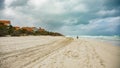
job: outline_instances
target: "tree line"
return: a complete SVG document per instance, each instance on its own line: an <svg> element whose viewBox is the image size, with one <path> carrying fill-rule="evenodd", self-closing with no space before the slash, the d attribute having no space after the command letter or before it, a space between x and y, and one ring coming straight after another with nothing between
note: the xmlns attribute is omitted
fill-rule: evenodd
<svg viewBox="0 0 120 68"><path fill-rule="evenodd" d="M7 25L9 26L2 24L4 23L0 23L0 36L22 36L35 35L35 36L38 35L44 35L57 36L64 36L62 34L55 32L45 31L47 30L41 31L38 30L34 31L28 31L24 29L22 29L22 28L17 30L11 25Z"/></svg>

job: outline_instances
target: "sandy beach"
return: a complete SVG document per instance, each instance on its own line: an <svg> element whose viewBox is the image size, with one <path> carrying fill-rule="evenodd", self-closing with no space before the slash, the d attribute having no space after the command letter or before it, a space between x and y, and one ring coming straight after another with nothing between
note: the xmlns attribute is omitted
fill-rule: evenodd
<svg viewBox="0 0 120 68"><path fill-rule="evenodd" d="M120 46L115 46L111 44L107 43L97 40L92 39L82 38L77 39L68 37L64 37L40 36L22 36L20 37L0 37L0 68L120 68Z"/></svg>

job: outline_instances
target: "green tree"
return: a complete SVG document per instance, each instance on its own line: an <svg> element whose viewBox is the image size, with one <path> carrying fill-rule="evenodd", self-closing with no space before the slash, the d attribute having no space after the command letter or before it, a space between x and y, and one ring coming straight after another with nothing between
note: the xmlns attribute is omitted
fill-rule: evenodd
<svg viewBox="0 0 120 68"><path fill-rule="evenodd" d="M9 35L12 35L15 30L15 28L11 25L8 26L8 31Z"/></svg>
<svg viewBox="0 0 120 68"><path fill-rule="evenodd" d="M2 23L0 23L0 36L4 36L8 35L8 26L7 26Z"/></svg>
<svg viewBox="0 0 120 68"><path fill-rule="evenodd" d="M12 36L21 36L22 33L20 29L18 30L14 30L14 33L13 31Z"/></svg>

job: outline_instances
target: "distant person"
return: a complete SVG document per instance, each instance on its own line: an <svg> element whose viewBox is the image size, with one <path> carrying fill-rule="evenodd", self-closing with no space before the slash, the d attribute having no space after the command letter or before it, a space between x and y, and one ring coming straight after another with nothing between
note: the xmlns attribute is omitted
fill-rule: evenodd
<svg viewBox="0 0 120 68"><path fill-rule="evenodd" d="M76 38L79 39L78 35Z"/></svg>

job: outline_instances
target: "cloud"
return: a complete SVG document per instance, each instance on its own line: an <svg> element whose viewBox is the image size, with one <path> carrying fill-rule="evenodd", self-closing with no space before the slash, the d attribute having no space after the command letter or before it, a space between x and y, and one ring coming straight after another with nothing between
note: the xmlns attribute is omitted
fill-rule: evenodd
<svg viewBox="0 0 120 68"><path fill-rule="evenodd" d="M72 18L62 21L67 25L74 25L78 23L78 20L74 18Z"/></svg>
<svg viewBox="0 0 120 68"><path fill-rule="evenodd" d="M113 20L115 20L111 22L115 22L119 19L113 19L120 16L119 9L120 5L116 3L119 1L117 0L94 0L90 1L86 0L49 0L0 0L0 8L3 8L1 9L0 10L1 15L0 19L7 19L11 20L11 21L13 25L26 26L31 26L42 27L50 31L55 31L60 32L66 35L70 35L74 34L75 35L79 34L82 35L87 34L94 35L105 34L103 35L112 34L118 34L117 31L119 32L118 29L117 30L119 24L116 24L116 27L113 23L114 26L113 31L114 29L115 33L111 32L106 28L108 28L108 20L105 19ZM105 27L106 31L102 31L103 27L104 29ZM100 25L100 22L98 21L103 21ZM113 6L111 5L112 3L113 5ZM109 25L111 23L110 21ZM112 31L112 28L111 29Z"/></svg>
<svg viewBox="0 0 120 68"><path fill-rule="evenodd" d="M111 9L113 10L101 10L96 13L97 15L102 16L119 16L120 14L119 10Z"/></svg>
<svg viewBox="0 0 120 68"><path fill-rule="evenodd" d="M6 19L11 20L11 24L14 26L36 26L33 24L35 24L37 20L36 20L33 18L22 13L18 12L16 12L18 11L12 8L7 8L3 10L3 14L1 15L3 15L2 19Z"/></svg>
<svg viewBox="0 0 120 68"><path fill-rule="evenodd" d="M87 31L87 34L96 35L102 35L100 34L105 35L112 35L116 34L119 35L120 31L119 33L120 22L119 24L120 18L120 17L111 17L107 18L99 19L90 20L89 23L90 24L84 25L79 29L85 30L83 31Z"/></svg>
<svg viewBox="0 0 120 68"><path fill-rule="evenodd" d="M114 10L102 10L97 12L98 15L103 16L109 15L113 15L117 13L120 13L118 12L120 11L116 10L112 9Z"/></svg>
<svg viewBox="0 0 120 68"><path fill-rule="evenodd" d="M4 9L4 4L5 0L0 0L0 10Z"/></svg>
<svg viewBox="0 0 120 68"><path fill-rule="evenodd" d="M120 1L120 0L105 0L104 4L107 10L108 9L115 9L113 8L117 9L120 9L120 3L119 5Z"/></svg>
<svg viewBox="0 0 120 68"><path fill-rule="evenodd" d="M85 4L81 4L73 8L73 11L80 12L87 12L88 10L87 6Z"/></svg>
<svg viewBox="0 0 120 68"><path fill-rule="evenodd" d="M67 26L67 25L62 27L60 31L66 34L73 35L119 35L120 33L119 28L120 30L120 25L119 20L120 22L120 17L108 17L110 18L105 18L101 19L100 17L100 19L96 19L90 20L88 24L81 24L74 26Z"/></svg>
<svg viewBox="0 0 120 68"><path fill-rule="evenodd" d="M27 0L12 0L11 4L10 5L10 6L14 6L14 7L18 6L22 6L27 5L25 4L29 1Z"/></svg>

